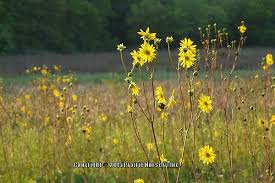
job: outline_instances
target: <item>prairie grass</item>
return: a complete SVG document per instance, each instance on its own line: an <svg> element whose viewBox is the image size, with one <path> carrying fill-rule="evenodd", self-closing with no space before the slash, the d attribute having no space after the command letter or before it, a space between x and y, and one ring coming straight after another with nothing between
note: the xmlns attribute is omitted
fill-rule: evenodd
<svg viewBox="0 0 275 183"><path fill-rule="evenodd" d="M269 54L263 54L264 60L259 60L259 66L267 66L253 71L236 69L241 60L239 52L245 40L244 32L240 32L240 46L230 47L225 57L228 62L219 62L217 54L221 49L208 42L210 36L202 39L205 52L204 56L193 50L188 56L197 58L187 65L188 58L184 58L183 62L175 62L168 45L173 43L171 36L166 40L168 47L167 59L171 67L170 71L158 71L154 65L158 63L158 55L150 61L154 56L153 52L158 50L156 45L150 47L150 57L142 56L142 60L136 60L131 70L127 67L123 68L124 48L120 44L118 48L124 74L95 75L97 76L67 74L61 73L59 66L50 67L42 66L36 66L27 70L28 76L15 78L5 77L1 80L0 99L0 182L134 182L138 183L147 182L274 182L275 165L274 130L275 79ZM176 163L180 166L174 168L74 168L75 162L135 162ZM142 37L147 44L151 44L147 37L141 32ZM220 37L217 45L223 40L218 33L213 35ZM147 54L146 50L137 54ZM155 37L151 33L149 38ZM228 65L227 69L221 66Z"/></svg>

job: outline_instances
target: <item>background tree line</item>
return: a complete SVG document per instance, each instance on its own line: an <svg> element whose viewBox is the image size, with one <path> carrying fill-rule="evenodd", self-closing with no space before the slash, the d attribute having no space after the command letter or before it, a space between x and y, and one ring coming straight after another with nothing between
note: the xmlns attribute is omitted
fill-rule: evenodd
<svg viewBox="0 0 275 183"><path fill-rule="evenodd" d="M221 27L227 28L233 38L238 36L236 29L241 20L245 20L248 28L248 44L252 46L275 46L275 0L162 0L53 0L0 0L0 46L1 52L8 54L25 54L45 52L67 53L76 52L84 52L106 50L114 50L117 43L123 42L127 45L132 45L138 41L136 33L139 28L145 28L149 25L153 31L157 32L158 37L164 39L168 35L172 35L176 40L186 36L191 36L193 39L198 40L198 33L197 29L199 26L204 27L215 22Z"/></svg>

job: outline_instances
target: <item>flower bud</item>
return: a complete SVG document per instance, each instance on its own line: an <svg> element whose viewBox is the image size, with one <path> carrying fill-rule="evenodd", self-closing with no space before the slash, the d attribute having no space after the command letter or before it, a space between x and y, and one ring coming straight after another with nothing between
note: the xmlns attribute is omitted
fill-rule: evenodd
<svg viewBox="0 0 275 183"><path fill-rule="evenodd" d="M172 36L168 36L167 38L166 36L166 43L169 44L173 42L174 41Z"/></svg>

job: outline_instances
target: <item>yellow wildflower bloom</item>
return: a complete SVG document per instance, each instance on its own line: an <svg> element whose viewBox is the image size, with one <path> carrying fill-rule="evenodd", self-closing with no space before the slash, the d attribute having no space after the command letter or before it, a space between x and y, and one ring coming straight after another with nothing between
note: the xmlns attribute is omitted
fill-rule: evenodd
<svg viewBox="0 0 275 183"><path fill-rule="evenodd" d="M130 53L133 59L133 65L135 65L139 64L139 66L143 66L145 62L142 57L140 53L141 52L136 52L136 50L132 50L134 51Z"/></svg>
<svg viewBox="0 0 275 183"><path fill-rule="evenodd" d="M241 34L244 34L246 32L247 28L244 24L244 21L242 21L240 26L238 28Z"/></svg>
<svg viewBox="0 0 275 183"><path fill-rule="evenodd" d="M258 122L258 127L260 128L264 128L268 127L268 122L267 121L263 119L259 119Z"/></svg>
<svg viewBox="0 0 275 183"><path fill-rule="evenodd" d="M162 163L167 162L169 161L165 158L164 154L163 154L160 156L160 160Z"/></svg>
<svg viewBox="0 0 275 183"><path fill-rule="evenodd" d="M130 87L132 91L132 95L137 96L138 96L140 88L134 83L131 83Z"/></svg>
<svg viewBox="0 0 275 183"><path fill-rule="evenodd" d="M202 112L206 113L210 113L213 109L212 102L210 96L205 96L207 95L202 94L198 100L199 105L198 103L198 105Z"/></svg>
<svg viewBox="0 0 275 183"><path fill-rule="evenodd" d="M262 68L264 70L266 70L268 68L267 65L263 65Z"/></svg>
<svg viewBox="0 0 275 183"><path fill-rule="evenodd" d="M59 71L60 69L60 67L56 65L53 66L53 67L55 71Z"/></svg>
<svg viewBox="0 0 275 183"><path fill-rule="evenodd" d="M196 56L193 52L189 51L183 52L179 51L181 52L177 55L179 56L178 60L180 64L183 68L191 68L194 64L196 60L195 56L196 58Z"/></svg>
<svg viewBox="0 0 275 183"><path fill-rule="evenodd" d="M135 178L134 183L144 183L144 180L139 178L140 179L136 179Z"/></svg>
<svg viewBox="0 0 275 183"><path fill-rule="evenodd" d="M164 108L166 105L166 100L164 96L163 91L161 86L157 86L159 87L156 87L155 94L155 98L158 104L158 106L160 109L164 109Z"/></svg>
<svg viewBox="0 0 275 183"><path fill-rule="evenodd" d="M25 113L26 113L26 106L22 106L21 109L22 112Z"/></svg>
<svg viewBox="0 0 275 183"><path fill-rule="evenodd" d="M60 93L58 89L55 89L53 90L53 94L55 97L59 97L60 95Z"/></svg>
<svg viewBox="0 0 275 183"><path fill-rule="evenodd" d="M141 48L139 48L139 53L141 57L144 61L145 62L152 62L156 57L156 50L154 46L149 44L148 42L144 42L141 46Z"/></svg>
<svg viewBox="0 0 275 183"><path fill-rule="evenodd" d="M151 151L154 147L153 143L148 143L146 144L148 151Z"/></svg>
<svg viewBox="0 0 275 183"><path fill-rule="evenodd" d="M58 108L63 108L65 106L64 102L60 101L58 105L60 107Z"/></svg>
<svg viewBox="0 0 275 183"><path fill-rule="evenodd" d="M119 142L119 140L115 138L113 138L112 141L113 145L117 145Z"/></svg>
<svg viewBox="0 0 275 183"><path fill-rule="evenodd" d="M266 57L266 65L269 66L273 65L273 63L274 63L272 54L267 54Z"/></svg>
<svg viewBox="0 0 275 183"><path fill-rule="evenodd" d="M83 128L82 131L84 134L85 132L85 135L89 137L89 139L92 131L92 128L89 126L87 126Z"/></svg>
<svg viewBox="0 0 275 183"><path fill-rule="evenodd" d="M156 39L156 33L150 33L150 29L148 26L145 32L144 32L141 28L139 32L137 32L140 36L141 34L141 38L145 41L148 41Z"/></svg>
<svg viewBox="0 0 275 183"><path fill-rule="evenodd" d="M46 70L45 68L41 70L41 74L45 76L46 75L48 74L47 68Z"/></svg>
<svg viewBox="0 0 275 183"><path fill-rule="evenodd" d="M203 163L207 165L210 164L214 163L216 156L214 149L208 145L207 146L203 146L205 147L200 148L199 153L199 158Z"/></svg>
<svg viewBox="0 0 275 183"><path fill-rule="evenodd" d="M128 113L132 113L133 112L133 108L129 105L127 107L127 111Z"/></svg>
<svg viewBox="0 0 275 183"><path fill-rule="evenodd" d="M108 120L108 116L106 114L102 114L99 116L99 120L103 122L109 121Z"/></svg>
<svg viewBox="0 0 275 183"><path fill-rule="evenodd" d="M273 114L271 118L271 122L274 126L275 124L275 115Z"/></svg>
<svg viewBox="0 0 275 183"><path fill-rule="evenodd" d="M169 99L167 106L168 110L169 109L173 108L176 104L175 96L174 95L175 91L173 88L172 94Z"/></svg>
<svg viewBox="0 0 275 183"><path fill-rule="evenodd" d="M72 100L75 101L77 101L78 97L76 94L73 94L72 96Z"/></svg>
<svg viewBox="0 0 275 183"><path fill-rule="evenodd" d="M31 98L31 95L25 95L25 99L28 100Z"/></svg>
<svg viewBox="0 0 275 183"><path fill-rule="evenodd" d="M48 89L49 88L45 85L44 84L41 88L42 91L47 91Z"/></svg>
<svg viewBox="0 0 275 183"><path fill-rule="evenodd" d="M67 122L71 122L73 120L72 117L67 117L66 120Z"/></svg>
<svg viewBox="0 0 275 183"><path fill-rule="evenodd" d="M194 42L190 39L184 38L185 39L181 40L180 45L180 49L179 47L180 52L184 52L191 51L194 55L196 52L196 45L193 45Z"/></svg>

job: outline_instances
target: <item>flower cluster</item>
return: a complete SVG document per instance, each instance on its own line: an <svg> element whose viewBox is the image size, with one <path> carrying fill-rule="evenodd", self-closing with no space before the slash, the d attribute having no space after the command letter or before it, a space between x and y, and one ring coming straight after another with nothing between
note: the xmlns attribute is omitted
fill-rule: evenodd
<svg viewBox="0 0 275 183"><path fill-rule="evenodd" d="M179 62L182 67L187 69L192 67L194 64L196 60L196 45L194 45L192 40L188 38L189 39L185 38L180 42L179 52L178 57L179 55Z"/></svg>
<svg viewBox="0 0 275 183"><path fill-rule="evenodd" d="M273 55L269 53L263 58L262 66L263 70L265 70L272 66L274 63L273 59Z"/></svg>

